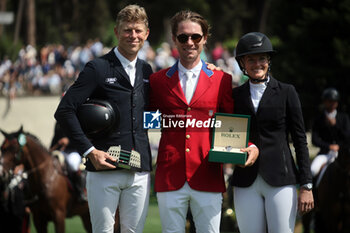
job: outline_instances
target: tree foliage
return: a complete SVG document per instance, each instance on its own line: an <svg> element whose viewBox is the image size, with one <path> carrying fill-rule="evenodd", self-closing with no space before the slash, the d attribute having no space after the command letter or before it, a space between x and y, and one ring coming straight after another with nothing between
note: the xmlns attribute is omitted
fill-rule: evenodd
<svg viewBox="0 0 350 233"><path fill-rule="evenodd" d="M272 40L275 48L278 52L273 60L272 74L278 79L294 84L300 95L308 126L318 106L321 93L324 88L332 86L338 88L342 96L342 107L349 111L350 98L346 94L349 87L347 80L347 76L350 69L350 0L196 0L150 0L146 1L136 0L132 1L126 0L35 0L36 18L36 43L39 47L49 43L62 43L66 45L84 44L88 39L100 38L108 46L114 46L116 42L113 32L114 22L117 12L128 4L135 3L145 7L149 17L151 33L149 39L151 45L156 46L162 42L171 40L169 29L169 19L179 10L190 9L203 15L210 22L212 35L208 43L209 50L215 41L229 42L233 53L233 46L243 34L252 31L260 31L267 34ZM16 24L4 26L3 36L0 40L0 57L7 51L14 51L8 48L8 41L12 40ZM24 14L21 21L20 42L24 44L28 43L26 35L28 30L27 19ZM16 13L20 0L7 0L6 10Z"/></svg>
<svg viewBox="0 0 350 233"><path fill-rule="evenodd" d="M346 94L349 88L347 80L347 73L350 69L350 45L349 41L350 15L350 1L346 0L301 0L279 1L275 0L269 22L271 34L279 38L281 42L277 48L278 52L274 61L273 71L278 79L284 80L295 85L301 97L304 108L305 117L309 126L320 102L320 97L323 90L328 87L334 87L338 89L342 95L342 109L349 110L350 99Z"/></svg>

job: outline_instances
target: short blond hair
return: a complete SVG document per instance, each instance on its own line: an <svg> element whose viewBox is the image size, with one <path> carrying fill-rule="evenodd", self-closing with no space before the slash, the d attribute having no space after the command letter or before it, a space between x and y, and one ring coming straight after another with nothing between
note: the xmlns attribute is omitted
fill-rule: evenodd
<svg viewBox="0 0 350 233"><path fill-rule="evenodd" d="M116 20L116 26L119 27L121 23L126 22L142 22L146 26L147 30L149 26L148 22L148 18L146 12L144 8L140 6L135 4L136 5L129 5L122 9L118 14Z"/></svg>

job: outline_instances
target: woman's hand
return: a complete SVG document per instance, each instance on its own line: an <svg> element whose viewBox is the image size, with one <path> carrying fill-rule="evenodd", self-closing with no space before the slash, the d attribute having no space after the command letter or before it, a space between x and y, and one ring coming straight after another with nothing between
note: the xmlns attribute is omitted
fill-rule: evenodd
<svg viewBox="0 0 350 233"><path fill-rule="evenodd" d="M248 153L248 157L246 162L243 166L242 164L241 167L247 167L251 166L255 163L258 158L259 154L259 149L255 146L250 146L246 148L242 148L241 150L242 152L246 152Z"/></svg>
<svg viewBox="0 0 350 233"><path fill-rule="evenodd" d="M312 190L308 190L304 188L301 187L299 192L298 203L298 210L300 214L304 214L311 211L314 207L314 202Z"/></svg>

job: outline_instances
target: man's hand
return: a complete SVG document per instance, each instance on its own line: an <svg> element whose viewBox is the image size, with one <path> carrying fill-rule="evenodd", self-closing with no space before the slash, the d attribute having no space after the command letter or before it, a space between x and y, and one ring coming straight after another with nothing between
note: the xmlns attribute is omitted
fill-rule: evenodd
<svg viewBox="0 0 350 233"><path fill-rule="evenodd" d="M300 214L304 214L310 211L314 208L314 202L312 190L307 190L303 188L300 188L298 200L298 210Z"/></svg>
<svg viewBox="0 0 350 233"><path fill-rule="evenodd" d="M207 68L211 70L215 70L219 71L223 70L219 67L218 67L211 63L207 63L206 61Z"/></svg>
<svg viewBox="0 0 350 233"><path fill-rule="evenodd" d="M63 151L65 150L69 143L69 141L68 137L65 137L61 138L58 142L59 147L60 145L60 150Z"/></svg>
<svg viewBox="0 0 350 233"><path fill-rule="evenodd" d="M339 151L339 145L337 144L331 144L330 146L329 144L329 149L333 151Z"/></svg>
<svg viewBox="0 0 350 233"><path fill-rule="evenodd" d="M51 147L49 151L51 152L58 149L61 151L64 151L68 145L69 144L69 140L68 137L64 137L59 140L58 141L56 144Z"/></svg>
<svg viewBox="0 0 350 233"><path fill-rule="evenodd" d="M96 170L103 170L110 169L114 169L117 167L106 161L108 159L112 161L112 162L116 162L116 159L108 154L109 153L99 150L95 149L91 151L87 156L91 161Z"/></svg>
<svg viewBox="0 0 350 233"><path fill-rule="evenodd" d="M333 118L327 117L327 122L328 120L329 125L333 126L336 125L336 118Z"/></svg>
<svg viewBox="0 0 350 233"><path fill-rule="evenodd" d="M255 146L249 146L251 147L243 148L240 150L243 152L248 152L248 157L246 162L243 166L242 164L241 167L248 167L253 165L256 161L259 155L259 149Z"/></svg>

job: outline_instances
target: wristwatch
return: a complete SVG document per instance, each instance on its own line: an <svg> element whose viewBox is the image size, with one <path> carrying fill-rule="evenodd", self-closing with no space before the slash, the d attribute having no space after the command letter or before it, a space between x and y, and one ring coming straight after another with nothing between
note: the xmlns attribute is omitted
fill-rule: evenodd
<svg viewBox="0 0 350 233"><path fill-rule="evenodd" d="M301 184L301 188L305 189L309 191L312 190L313 186L313 184L311 183L307 183L302 185Z"/></svg>

